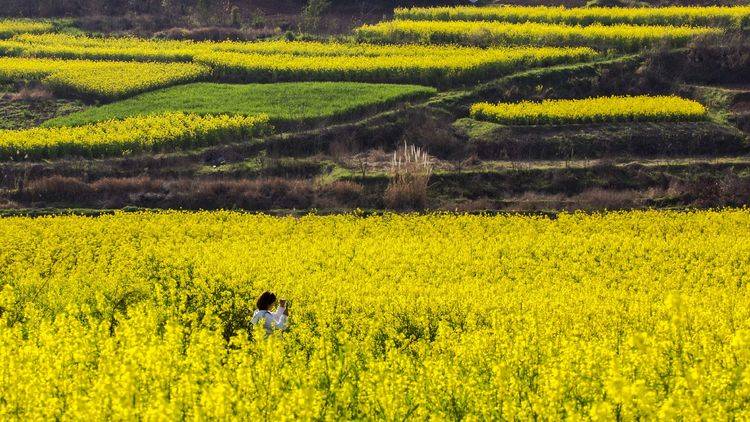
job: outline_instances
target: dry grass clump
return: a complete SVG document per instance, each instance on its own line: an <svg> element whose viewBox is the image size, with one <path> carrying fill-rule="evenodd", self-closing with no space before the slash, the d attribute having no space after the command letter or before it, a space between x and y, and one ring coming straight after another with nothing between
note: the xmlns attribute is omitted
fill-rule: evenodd
<svg viewBox="0 0 750 422"><path fill-rule="evenodd" d="M384 201L387 207L396 210L420 210L426 208L428 201L428 192L429 182L433 169L433 164L431 159L425 151L418 147L404 143L403 147L394 152L390 169L390 181L384 195Z"/></svg>
<svg viewBox="0 0 750 422"><path fill-rule="evenodd" d="M33 86L25 86L18 91L18 92L7 94L7 98L12 102L37 103L50 101L54 99L53 93L43 87Z"/></svg>
<svg viewBox="0 0 750 422"><path fill-rule="evenodd" d="M360 184L352 181L342 180L338 180L319 187L316 192L315 206L321 208L351 208L365 205L364 201L365 193L364 187Z"/></svg>

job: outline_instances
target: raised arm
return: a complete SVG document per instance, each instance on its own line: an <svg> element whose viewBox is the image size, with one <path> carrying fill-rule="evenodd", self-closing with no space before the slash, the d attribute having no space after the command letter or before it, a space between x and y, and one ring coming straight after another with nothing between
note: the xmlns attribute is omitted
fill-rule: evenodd
<svg viewBox="0 0 750 422"><path fill-rule="evenodd" d="M276 311L271 314L273 319L273 324L275 328L281 330L285 330L287 327L288 318L285 306L279 306Z"/></svg>

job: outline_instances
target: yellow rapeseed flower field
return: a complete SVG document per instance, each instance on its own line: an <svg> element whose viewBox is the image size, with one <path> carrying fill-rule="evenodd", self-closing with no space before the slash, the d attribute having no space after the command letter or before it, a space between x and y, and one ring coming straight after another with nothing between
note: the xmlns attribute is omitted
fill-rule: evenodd
<svg viewBox="0 0 750 422"><path fill-rule="evenodd" d="M72 127L35 128L19 130L0 130L0 159L48 158L71 155L94 157L118 155L133 152L179 149L216 144L222 142L241 141L270 132L269 118L265 115L257 116L226 115L208 116L180 113L161 114L131 117L123 120L112 120Z"/></svg>
<svg viewBox="0 0 750 422"><path fill-rule="evenodd" d="M209 74L209 69L202 65L190 63L148 63L78 60L67 60L43 58L0 57L0 80L13 81L24 80L40 80L46 85L61 92L104 99L116 99L166 86L198 80Z"/></svg>
<svg viewBox="0 0 750 422"><path fill-rule="evenodd" d="M445 56L462 57L502 55L507 49L489 50L478 48L443 45L439 46L417 45L387 45L345 42L292 41L281 40L250 42L201 42L146 39L130 37L100 37L76 36L64 34L20 34L8 40L0 40L0 53L13 56L62 58L68 59L154 61L192 61L199 54L228 52L254 54L314 56L357 56L372 57L393 56L402 57Z"/></svg>
<svg viewBox="0 0 750 422"><path fill-rule="evenodd" d="M154 61L196 61L215 68L217 74L228 79L252 81L309 80L437 83L445 85L472 82L523 68L591 60L597 56L596 52L588 48L525 47L488 49L452 46L402 45L379 45L356 43L280 41L246 42L203 42L148 40L136 38L100 38L54 34L20 35L10 40L0 41L0 53L23 57L42 57L66 59Z"/></svg>
<svg viewBox="0 0 750 422"><path fill-rule="evenodd" d="M210 45L218 45L222 43L206 43L187 41L161 40L151 40L132 37L92 37L88 36L50 33L51 34L19 34L8 40L0 40L0 52L7 55L31 57L48 57L68 59L143 61L163 61L167 62L178 61L186 62L191 61L196 52L210 51Z"/></svg>
<svg viewBox="0 0 750 422"><path fill-rule="evenodd" d="M409 20L499 21L517 23L534 22L576 25L604 24L608 26L612 24L694 26L713 26L741 28L750 24L750 6L709 6L705 7L685 6L625 8L627 7L596 7L574 8L543 6L505 6L475 7L471 6L414 8L397 8L394 12L396 19Z"/></svg>
<svg viewBox="0 0 750 422"><path fill-rule="evenodd" d="M557 219L517 216L389 215L364 218L353 215L282 218L226 212L117 214L104 217L0 218L0 419L120 420L124 419L353 420L458 420L748 420L750 411L750 213L746 210L684 212L651 211L598 214L561 214ZM268 337L248 325L256 296L268 288L292 300L290 331Z"/></svg>
<svg viewBox="0 0 750 422"><path fill-rule="evenodd" d="M721 33L722 29L702 27L668 26L608 25L594 24L587 26L574 26L533 22L515 23L487 21L444 21L396 20L358 27L355 32L360 39L368 42L457 44L481 46L510 45L585 46L603 49L615 49L627 51L633 51L650 46L661 40L668 40L683 45L696 36Z"/></svg>
<svg viewBox="0 0 750 422"><path fill-rule="evenodd" d="M674 96L613 96L567 100L545 100L540 102L524 101L517 103L478 103L471 106L470 113L473 118L507 124L587 123L593 122L642 121L693 121L705 119L707 115L707 109L698 102Z"/></svg>
<svg viewBox="0 0 750 422"><path fill-rule="evenodd" d="M38 21L19 19L0 19L0 38L6 38L16 34L27 33L41 33L53 30L53 24L48 21Z"/></svg>
<svg viewBox="0 0 750 422"><path fill-rule="evenodd" d="M376 55L367 56L345 55L324 55L320 56L293 54L272 54L221 52L207 53L196 56L197 61L213 68L216 74L232 79L251 81L296 81L300 80L319 81L400 82L446 85L479 81L528 67L584 61L595 58L598 54L590 48L510 48L473 51L474 54Z"/></svg>

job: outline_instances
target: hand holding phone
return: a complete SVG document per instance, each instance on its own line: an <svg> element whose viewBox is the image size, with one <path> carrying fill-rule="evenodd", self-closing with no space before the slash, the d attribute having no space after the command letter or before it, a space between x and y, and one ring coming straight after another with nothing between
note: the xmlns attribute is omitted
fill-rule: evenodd
<svg viewBox="0 0 750 422"><path fill-rule="evenodd" d="M281 301L280 299L280 303L279 306L285 308L287 307L287 301L286 299L282 299Z"/></svg>

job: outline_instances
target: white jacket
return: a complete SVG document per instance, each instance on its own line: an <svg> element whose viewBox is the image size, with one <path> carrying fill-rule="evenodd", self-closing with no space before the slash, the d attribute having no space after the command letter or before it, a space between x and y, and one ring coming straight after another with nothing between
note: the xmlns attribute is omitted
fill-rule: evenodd
<svg viewBox="0 0 750 422"><path fill-rule="evenodd" d="M264 310L256 310L253 315L251 323L255 325L264 320L264 327L269 335L274 330L285 330L287 327L288 317L284 315L285 309L284 307L278 307L276 311L272 312Z"/></svg>

